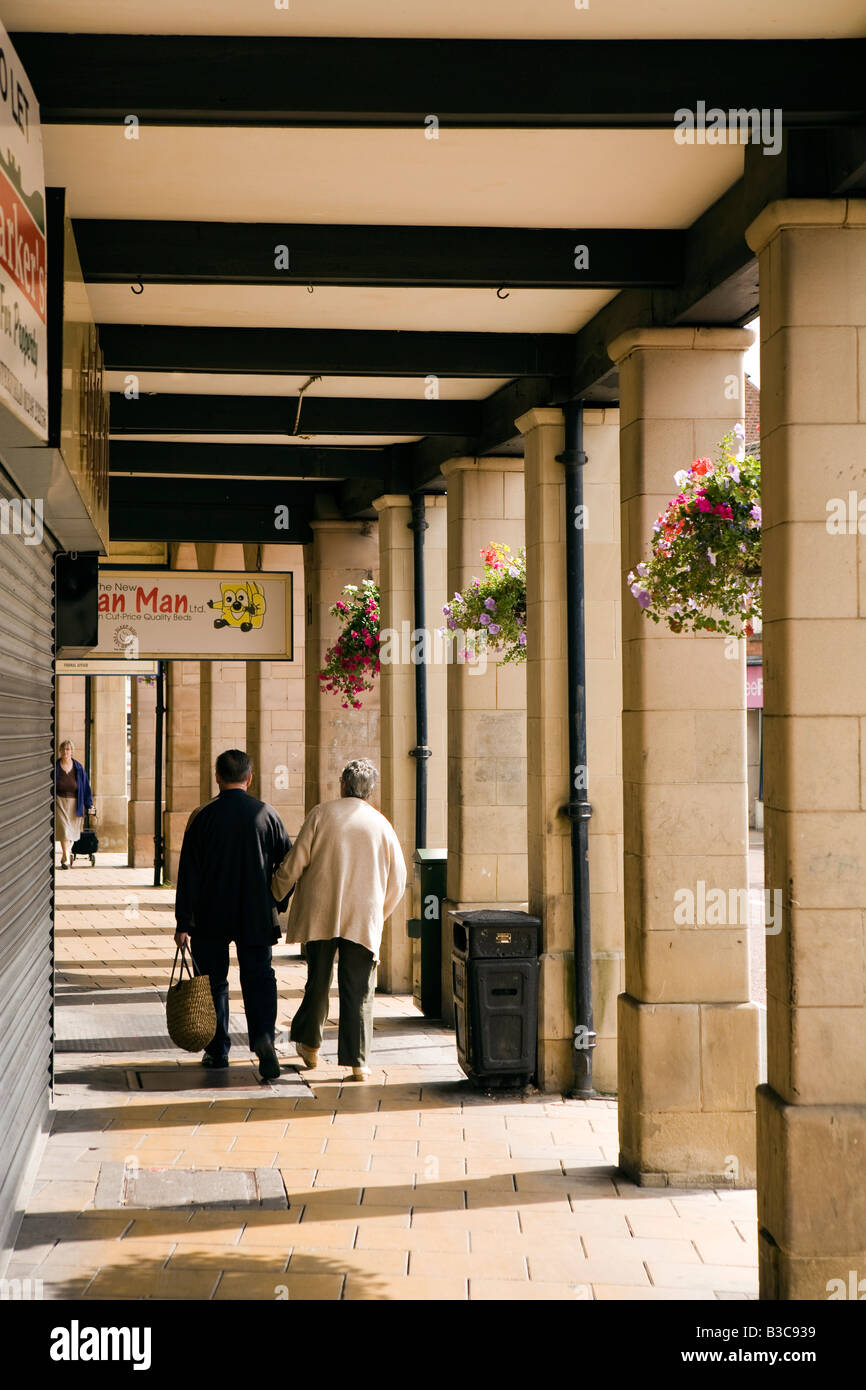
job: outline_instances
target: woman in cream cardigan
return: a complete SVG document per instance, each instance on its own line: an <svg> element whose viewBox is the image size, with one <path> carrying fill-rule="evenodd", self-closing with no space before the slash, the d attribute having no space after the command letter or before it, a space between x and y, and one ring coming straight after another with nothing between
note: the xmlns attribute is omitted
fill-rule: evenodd
<svg viewBox="0 0 866 1390"><path fill-rule="evenodd" d="M339 1014L338 1065L351 1067L356 1081L369 1078L367 1059L371 1048L375 976L384 923L404 895L408 871L394 827L369 802L379 773L367 758L349 762L341 773L341 799L316 805L307 817L293 845L272 879L271 892L278 902L294 889L286 940L305 943L308 975L304 998L292 1022L290 1037L308 1068L316 1067L328 1011L329 993L335 958L338 962Z"/></svg>

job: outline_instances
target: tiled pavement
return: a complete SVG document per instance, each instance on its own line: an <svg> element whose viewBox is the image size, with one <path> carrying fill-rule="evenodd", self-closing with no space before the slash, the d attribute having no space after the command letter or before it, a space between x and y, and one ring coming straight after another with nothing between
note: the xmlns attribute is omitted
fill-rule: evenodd
<svg viewBox="0 0 866 1390"><path fill-rule="evenodd" d="M195 1060L166 1047L154 1027L173 952L170 890L148 888L148 871L119 868L103 855L98 866L58 875L57 950L58 1033L55 1123L6 1277L41 1279L44 1297L59 1299L445 1299L449 1300L740 1299L757 1296L754 1192L637 1189L617 1172L616 1106L613 1101L576 1102L533 1094L490 1097L472 1091L457 1066L452 1034L427 1022L405 997L377 996L373 1075L368 1085L344 1080L330 1026L319 1070L297 1073L286 1046L287 1091L251 1085L241 1016L230 1079L239 1089L195 1089L203 1075ZM100 1165L121 1161L129 1168L278 1168L290 1200L288 1211L246 1207L172 1210L95 1205ZM288 1024L302 988L303 968L293 947L277 949L281 1028ZM132 1090L137 1075L157 1069L184 1090Z"/></svg>

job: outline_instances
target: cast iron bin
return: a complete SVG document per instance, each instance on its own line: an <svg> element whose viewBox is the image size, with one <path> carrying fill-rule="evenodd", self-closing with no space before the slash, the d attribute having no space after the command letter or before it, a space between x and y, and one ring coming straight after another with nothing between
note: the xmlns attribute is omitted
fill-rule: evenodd
<svg viewBox="0 0 866 1390"><path fill-rule="evenodd" d="M470 1080L486 1085L524 1085L533 1080L536 1072L540 918L518 911L485 909L450 913L453 926L452 969L456 1039L459 1064Z"/></svg>
<svg viewBox="0 0 866 1390"><path fill-rule="evenodd" d="M433 1018L442 1018L442 904L446 891L447 849L434 849L420 848L415 851L414 860L416 868L420 917L410 919L407 924L409 938L420 940L420 981L413 981L413 992L415 1000L424 1015Z"/></svg>

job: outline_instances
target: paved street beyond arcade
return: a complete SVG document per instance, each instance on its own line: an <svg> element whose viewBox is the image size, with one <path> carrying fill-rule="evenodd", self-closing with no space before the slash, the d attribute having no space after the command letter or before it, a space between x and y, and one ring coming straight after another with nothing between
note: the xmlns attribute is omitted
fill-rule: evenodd
<svg viewBox="0 0 866 1390"><path fill-rule="evenodd" d="M149 870L130 870L103 854L95 869L78 865L58 877L56 945L56 1063L54 1124L6 1278L40 1280L42 1297L55 1299L330 1300L694 1300L753 1299L757 1294L756 1209L753 1191L637 1189L617 1171L617 1114L614 1100L567 1101L536 1093L489 1096L473 1090L458 1068L452 1032L423 1018L409 997L377 995L373 1068L370 1084L354 1083L336 1064L336 1029L330 1024L317 1071L300 1071L286 1031L301 994L304 968L295 947L276 948L284 1072L277 1084L257 1084L240 1014L232 1013L233 1061L222 1085L169 1043L162 1004L174 949L171 890L148 886ZM232 979L232 1008L241 1006L235 970Z"/></svg>

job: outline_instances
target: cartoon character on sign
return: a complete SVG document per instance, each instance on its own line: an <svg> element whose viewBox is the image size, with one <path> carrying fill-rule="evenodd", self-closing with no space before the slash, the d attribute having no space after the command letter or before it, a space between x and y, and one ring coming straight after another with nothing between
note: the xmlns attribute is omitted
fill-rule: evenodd
<svg viewBox="0 0 866 1390"><path fill-rule="evenodd" d="M221 583L221 601L208 600L208 606L219 611L221 615L214 620L214 628L233 627L247 632L254 628L261 628L266 607L266 602L260 585L253 581L239 583L225 582Z"/></svg>

